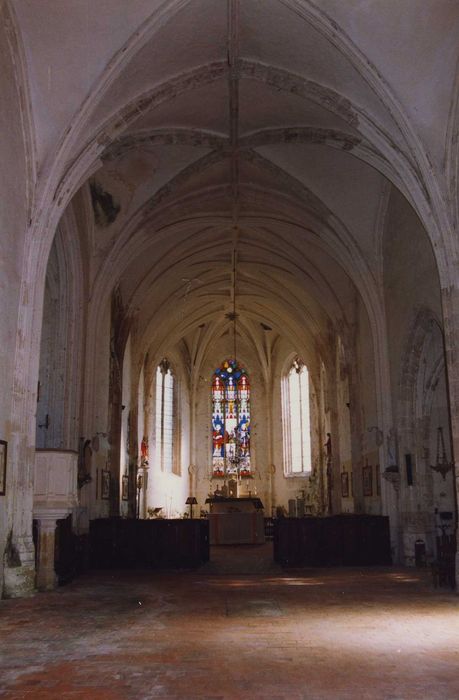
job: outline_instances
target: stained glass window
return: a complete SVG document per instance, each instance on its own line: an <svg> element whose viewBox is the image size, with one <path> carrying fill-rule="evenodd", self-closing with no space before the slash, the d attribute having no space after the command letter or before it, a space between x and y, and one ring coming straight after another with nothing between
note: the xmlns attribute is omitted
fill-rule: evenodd
<svg viewBox="0 0 459 700"><path fill-rule="evenodd" d="M227 360L214 372L212 384L212 468L214 476L236 475L247 476L251 475L250 452L250 385L247 373L235 360Z"/></svg>
<svg viewBox="0 0 459 700"><path fill-rule="evenodd" d="M305 475L311 472L311 437L309 383L309 373L305 364L298 357L293 363L283 385L283 416L284 438L284 467L286 475Z"/></svg>

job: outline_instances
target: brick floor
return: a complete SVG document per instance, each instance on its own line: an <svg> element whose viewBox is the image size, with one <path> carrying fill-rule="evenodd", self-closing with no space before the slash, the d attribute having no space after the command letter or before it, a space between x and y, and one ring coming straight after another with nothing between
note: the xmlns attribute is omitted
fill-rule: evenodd
<svg viewBox="0 0 459 700"><path fill-rule="evenodd" d="M200 571L170 574L140 572L92 573L52 593L43 593L27 599L0 602L0 700L63 700L188 699L313 700L326 699L443 700L459 698L459 598L448 590L434 591L427 571L387 569L336 569L248 574L220 573L215 566ZM221 550L215 558L225 559Z"/></svg>

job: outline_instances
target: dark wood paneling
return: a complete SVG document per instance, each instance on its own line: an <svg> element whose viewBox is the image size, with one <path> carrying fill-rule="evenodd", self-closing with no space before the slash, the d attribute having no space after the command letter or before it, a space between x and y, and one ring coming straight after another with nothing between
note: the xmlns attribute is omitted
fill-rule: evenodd
<svg viewBox="0 0 459 700"><path fill-rule="evenodd" d="M91 521L90 534L91 566L95 568L194 568L209 560L209 525L207 520L144 520L110 518Z"/></svg>
<svg viewBox="0 0 459 700"><path fill-rule="evenodd" d="M56 525L55 540L55 570L58 578L59 586L71 581L80 574L88 569L89 563L89 556L88 535L77 535L73 532L72 525L72 517L70 514L66 519L58 520Z"/></svg>
<svg viewBox="0 0 459 700"><path fill-rule="evenodd" d="M391 561L389 522L388 518L384 516L356 515L338 515L322 518L309 517L301 518L280 518L274 521L274 559L284 567L307 566L390 565Z"/></svg>

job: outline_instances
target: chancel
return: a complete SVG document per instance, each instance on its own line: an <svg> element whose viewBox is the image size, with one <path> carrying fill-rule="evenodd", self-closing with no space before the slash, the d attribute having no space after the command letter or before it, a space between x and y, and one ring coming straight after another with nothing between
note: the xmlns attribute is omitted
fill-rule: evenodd
<svg viewBox="0 0 459 700"><path fill-rule="evenodd" d="M0 547L1 635L11 635L0 656L0 686L9 697L99 697L345 698L353 696L446 698L458 696L455 615L459 431L459 4L453 0L151 0L88 2L80 0L0 1Z"/></svg>

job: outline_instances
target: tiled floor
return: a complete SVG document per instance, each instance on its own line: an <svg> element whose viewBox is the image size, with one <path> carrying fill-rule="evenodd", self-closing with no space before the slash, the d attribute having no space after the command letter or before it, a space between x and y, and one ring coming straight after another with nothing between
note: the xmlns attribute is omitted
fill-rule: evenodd
<svg viewBox="0 0 459 700"><path fill-rule="evenodd" d="M453 592L433 590L427 572L389 569L331 569L284 573L276 570L251 574L228 573L230 559L235 570L244 568L242 562L251 556L247 548L227 554L214 552L214 565L201 571L172 574L119 572L90 574L59 590L26 599L0 602L0 699L5 700L109 700L174 698L276 700L323 699L446 700L459 698L459 599ZM219 575L219 558L223 567L226 556L226 572ZM261 561L260 551L252 553Z"/></svg>

